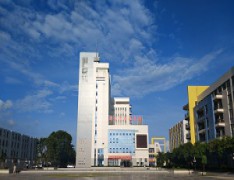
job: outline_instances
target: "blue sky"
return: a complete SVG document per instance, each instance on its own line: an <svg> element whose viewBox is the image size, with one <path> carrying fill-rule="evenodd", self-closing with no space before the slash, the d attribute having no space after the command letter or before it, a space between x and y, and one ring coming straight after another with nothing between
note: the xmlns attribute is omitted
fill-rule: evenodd
<svg viewBox="0 0 234 180"><path fill-rule="evenodd" d="M35 0L24 0L18 1L0 0L0 126L36 137L46 137L53 131L62 129L68 131L73 137L75 144L76 132L79 52L86 51L96 51L100 53L101 61L110 63L110 72L112 76L112 96L130 96L134 115L143 115L145 123L149 124L149 136L164 136L168 138L168 129L174 124L183 119L185 113L181 107L187 103L187 85L209 85L234 65L234 1L230 0L219 1L215 0L191 0L127 1L111 1Z"/></svg>

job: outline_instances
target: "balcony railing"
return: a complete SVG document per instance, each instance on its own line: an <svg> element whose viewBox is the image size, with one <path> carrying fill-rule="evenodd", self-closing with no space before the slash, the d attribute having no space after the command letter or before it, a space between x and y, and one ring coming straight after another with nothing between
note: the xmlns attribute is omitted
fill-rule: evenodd
<svg viewBox="0 0 234 180"><path fill-rule="evenodd" d="M206 129L204 128L199 130L199 134L202 134L206 132Z"/></svg>
<svg viewBox="0 0 234 180"><path fill-rule="evenodd" d="M216 120L215 126L218 127L225 127L225 123L224 120L220 119Z"/></svg>
<svg viewBox="0 0 234 180"><path fill-rule="evenodd" d="M224 113L224 109L221 107L217 107L219 108L215 109L214 113L216 114L220 113Z"/></svg>
<svg viewBox="0 0 234 180"><path fill-rule="evenodd" d="M221 100L223 97L223 95L219 94L218 94L214 96L214 100Z"/></svg>
<svg viewBox="0 0 234 180"><path fill-rule="evenodd" d="M185 116L185 120L189 120L189 113L186 113Z"/></svg>
<svg viewBox="0 0 234 180"><path fill-rule="evenodd" d="M190 129L190 125L188 124L187 123L185 127L187 131L188 130Z"/></svg>

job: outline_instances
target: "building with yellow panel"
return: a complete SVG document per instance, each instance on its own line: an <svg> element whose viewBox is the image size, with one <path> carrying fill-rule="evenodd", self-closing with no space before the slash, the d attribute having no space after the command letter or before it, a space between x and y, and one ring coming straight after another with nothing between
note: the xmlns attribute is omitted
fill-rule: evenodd
<svg viewBox="0 0 234 180"><path fill-rule="evenodd" d="M185 115L185 119L188 120L188 125L190 125L186 127L189 132L186 136L187 139L190 140L191 143L194 144L196 139L195 130L195 123L194 108L196 105L197 99L198 101L198 96L208 88L210 86L188 86L188 90L187 88L188 94L188 104L186 104L183 108L183 109L188 112Z"/></svg>

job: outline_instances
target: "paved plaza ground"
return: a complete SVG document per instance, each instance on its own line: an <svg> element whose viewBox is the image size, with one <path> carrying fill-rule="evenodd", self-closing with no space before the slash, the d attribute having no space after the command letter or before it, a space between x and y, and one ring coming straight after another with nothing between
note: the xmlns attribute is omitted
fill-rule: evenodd
<svg viewBox="0 0 234 180"><path fill-rule="evenodd" d="M100 171L87 171L77 170L73 170L66 170L44 171L23 171L18 174L0 174L0 179L3 180L57 180L55 179L62 180L77 180L75 179L82 180L169 180L173 179L192 180L202 179L206 180L213 179L213 180L218 179L229 180L234 179L234 176L229 174L207 173L206 177L196 173L190 173L192 174L184 173L180 173L176 174L172 171L149 171L145 170L135 171L130 170Z"/></svg>

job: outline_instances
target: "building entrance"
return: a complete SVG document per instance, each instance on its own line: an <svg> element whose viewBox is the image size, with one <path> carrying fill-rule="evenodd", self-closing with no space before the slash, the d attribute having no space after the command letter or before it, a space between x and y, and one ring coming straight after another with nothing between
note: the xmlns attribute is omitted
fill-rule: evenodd
<svg viewBox="0 0 234 180"><path fill-rule="evenodd" d="M131 160L121 160L120 166L123 167L132 167L132 163Z"/></svg>

